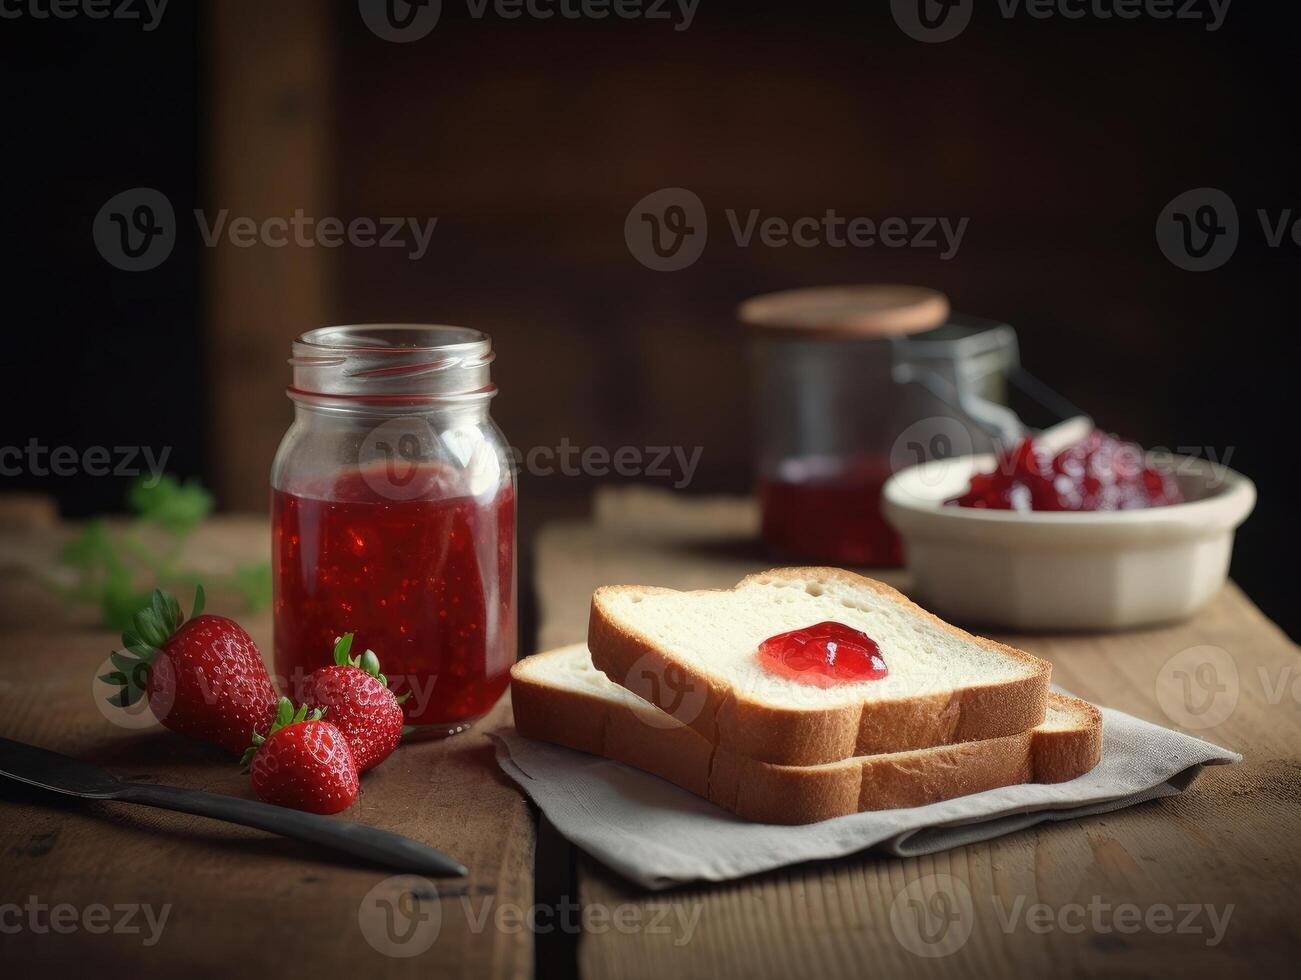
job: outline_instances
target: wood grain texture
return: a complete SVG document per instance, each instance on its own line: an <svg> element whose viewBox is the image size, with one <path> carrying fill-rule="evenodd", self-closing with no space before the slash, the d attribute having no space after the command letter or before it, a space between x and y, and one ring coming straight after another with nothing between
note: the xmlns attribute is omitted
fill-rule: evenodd
<svg viewBox="0 0 1301 980"><path fill-rule="evenodd" d="M70 801L0 781L0 902L68 903L81 910L92 904L146 903L172 906L159 943L144 948L141 935L0 930L0 957L9 976L66 975L90 968L105 976L275 976L301 971L317 976L525 977L532 973L532 936L495 928L481 916L505 905L528 906L533 897L534 821L522 797L496 766L487 732L510 718L505 700L470 733L452 739L405 746L363 779L360 799L343 817L402 833L455 855L472 870L469 878L436 883L442 926L428 951L407 959L387 957L368 944L359 927L359 902L389 871L341 862L299 843L203 818L123 804ZM5 661L0 687L0 733L97 762L122 777L249 796L248 780L225 754L156 727L126 731L99 711L91 686L116 637L70 617L34 587L19 588L29 578L13 572L0 579L0 643ZM257 560L268 548L269 529L262 519L224 518L205 524L189 547L210 562ZM0 554L25 553L31 565L56 551L60 535L0 536ZM270 653L270 616L239 616L264 652ZM236 608L210 596L209 611L235 614ZM23 616L17 598L27 595L32 617Z"/></svg>
<svg viewBox="0 0 1301 980"><path fill-rule="evenodd" d="M331 196L333 43L331 5L322 0L225 0L207 6L212 110L210 123L211 171L204 209L210 226L224 210L228 219L291 219L297 211L316 222L337 213ZM293 417L284 391L289 381L288 357L294 336L325 324L330 310L332 249L315 245L236 247L226 239L206 251L209 286L209 318L212 460L219 498L225 507L260 512L268 507L267 478L277 445Z"/></svg>
<svg viewBox="0 0 1301 980"><path fill-rule="evenodd" d="M580 943L579 962L584 978L862 976L1047 976L1247 976L1288 967L1301 945L1301 931L1291 895L1301 872L1301 707L1301 660L1296 647L1231 584L1204 611L1187 623L1129 633L1066 636L1024 635L1003 638L1054 663L1054 680L1074 694L1212 740L1245 754L1241 765L1208 769L1184 795L1089 819L1040 826L992 841L912 860L871 855L786 869L738 882L648 894L585 857L580 863L580 897L585 906L668 908L664 929L586 931ZM755 512L748 502L719 500L700 504L637 490L598 499L595 522L549 527L539 541L537 570L544 647L582 638L590 590L600 584L630 582L678 588L722 587L771 564L749 545ZM930 958L910 951L911 898L960 912ZM1182 683L1202 663L1219 664L1211 687L1184 701ZM1208 906L1228 925L1215 943ZM1205 653L1204 646L1223 650L1231 660ZM884 577L906 587L898 573Z"/></svg>

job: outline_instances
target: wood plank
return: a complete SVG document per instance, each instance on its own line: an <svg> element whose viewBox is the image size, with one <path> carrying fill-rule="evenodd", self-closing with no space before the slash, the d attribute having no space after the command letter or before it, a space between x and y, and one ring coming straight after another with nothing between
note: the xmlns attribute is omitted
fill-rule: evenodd
<svg viewBox="0 0 1301 980"><path fill-rule="evenodd" d="M1231 584L1203 613L1185 624L1124 634L1002 637L1054 662L1054 679L1079 695L1172 727L1199 718L1176 705L1171 718L1171 657L1208 645L1227 651L1236 666L1217 678L1239 694L1235 709L1212 727L1184 729L1244 753L1244 764L1207 770L1186 794L1112 814L1038 828L943 854L904 860L874 854L786 869L738 882L647 893L585 857L580 864L580 898L585 906L617 907L631 902L645 915L668 902L667 930L585 932L578 957L584 978L858 976L867 971L924 976L1150 975L1173 970L1189 976L1244 976L1287 966L1301 940L1301 925L1290 912L1292 884L1301 873L1301 729L1297 709L1301 660L1296 647ZM612 493L597 503L595 523L549 528L539 540L537 568L545 645L582 639L590 588L615 580L684 588L725 586L768 563L744 542L752 538L753 505L733 500L700 505L638 493L635 497ZM950 943L969 925L970 935L951 955L929 958L913 954L892 926L891 907L912 882L970 894L970 912L959 921ZM1229 919L1221 941L1210 946L1208 933L1133 930L1110 911L1127 902L1158 917L1167 906L1177 926L1193 904L1201 909L1192 925L1210 930L1206 905ZM1053 919L1043 933L1030 926L1026 910L1042 902ZM699 918L695 931L671 926ZM1092 905L1103 925L1094 929Z"/></svg>
<svg viewBox="0 0 1301 980"><path fill-rule="evenodd" d="M211 75L211 174L205 209L210 226L223 209L229 218L291 218L298 209L315 221L332 214L333 125L331 99L333 5L320 0L225 0L208 5ZM299 246L238 248L225 241L208 250L212 470L219 499L225 508L261 512L268 508L267 480L275 450L293 415L283 391L290 380L286 363L294 336L327 322L330 307L331 249Z"/></svg>
<svg viewBox="0 0 1301 980"><path fill-rule="evenodd" d="M139 934L0 932L0 956L14 976L69 973L93 963L103 975L228 977L236 968L251 975L275 976L297 962L318 976L525 977L533 971L531 934L494 928L494 910L508 905L525 908L533 901L533 817L517 790L499 771L486 733L510 717L505 700L472 732L449 740L407 745L363 779L361 799L345 815L349 820L383 826L454 854L472 870L469 879L438 883L441 929L428 951L408 959L390 958L371 948L359 926L359 905L369 889L391 876L382 869L336 862L313 849L263 833L196 817L122 804L73 802L0 783L0 878L5 884L0 902L70 903L79 910L94 904L143 903L171 909L159 942L143 948ZM247 779L223 753L155 727L126 731L100 712L92 696L92 681L116 638L101 630L55 621L4 625L0 641L11 653L0 689L0 733L96 761L120 776L249 796ZM241 541L238 560L256 560L270 537L265 521L228 518L204 526L191 547L211 552ZM271 618L239 616L264 652L270 652ZM234 612L215 601L211 611Z"/></svg>

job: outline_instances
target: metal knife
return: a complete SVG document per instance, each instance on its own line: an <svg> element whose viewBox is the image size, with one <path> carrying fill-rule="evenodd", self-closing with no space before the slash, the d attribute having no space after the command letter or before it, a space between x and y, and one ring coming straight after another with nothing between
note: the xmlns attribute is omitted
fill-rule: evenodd
<svg viewBox="0 0 1301 980"><path fill-rule="evenodd" d="M184 812L241 824L329 848L394 869L443 876L465 876L468 872L462 864L444 853L403 836L376 828L247 799L170 786L122 781L98 767L61 754L20 742L0 737L0 776L73 797L134 803Z"/></svg>

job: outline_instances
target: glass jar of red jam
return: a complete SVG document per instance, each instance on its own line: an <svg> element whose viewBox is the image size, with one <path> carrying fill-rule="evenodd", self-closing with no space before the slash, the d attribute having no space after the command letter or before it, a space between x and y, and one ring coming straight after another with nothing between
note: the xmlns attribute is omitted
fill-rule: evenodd
<svg viewBox="0 0 1301 980"><path fill-rule="evenodd" d="M906 286L869 285L802 289L758 296L743 303L738 313L749 334L750 369L758 440L757 483L763 541L773 557L781 560L895 568L903 563L900 539L881 516L881 491L887 479L901 467L948 455L962 455L992 449L985 420L975 424L959 409L962 404L996 405L1003 397L1004 372L1015 359L1015 335L1008 326L951 315L947 297L933 290Z"/></svg>
<svg viewBox="0 0 1301 980"><path fill-rule="evenodd" d="M461 731L487 712L505 690L516 654L515 477L507 442L488 414L496 389L490 379L491 339L478 331L452 326L377 325L328 327L304 333L293 345L293 383L288 390L296 416L280 446L272 470L275 667L291 697L311 671L332 662L333 641L347 631L355 633L354 650L375 650L392 690L407 697L402 707L416 734L445 735Z"/></svg>

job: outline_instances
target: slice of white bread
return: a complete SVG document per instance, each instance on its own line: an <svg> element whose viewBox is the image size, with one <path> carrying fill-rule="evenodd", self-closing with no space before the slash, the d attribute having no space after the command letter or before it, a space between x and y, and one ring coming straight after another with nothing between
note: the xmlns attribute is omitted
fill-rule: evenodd
<svg viewBox="0 0 1301 980"><path fill-rule="evenodd" d="M681 724L613 682L594 668L585 645L578 644L523 659L512 667L512 700L518 733L624 763L666 779L751 821L780 824L805 824L863 811L917 806L1000 787L1028 782L1063 782L1092 770L1101 755L1102 718L1096 707L1078 699L1050 693L1046 720L1033 730L985 740L887 754L860 756L834 763L805 767L771 765L719 749L691 728Z"/></svg>
<svg viewBox="0 0 1301 980"><path fill-rule="evenodd" d="M752 759L782 765L816 765L853 757L1013 735L1033 728L1045 719L1051 665L1020 650L969 634L938 619L883 583L835 568L785 568L746 577L734 589L684 592L652 587L610 586L595 590L587 639L594 665L609 677L696 730L712 743ZM862 631L877 643L888 670L887 677L821 688L775 675L760 663L757 648L765 638L831 620Z"/></svg>

